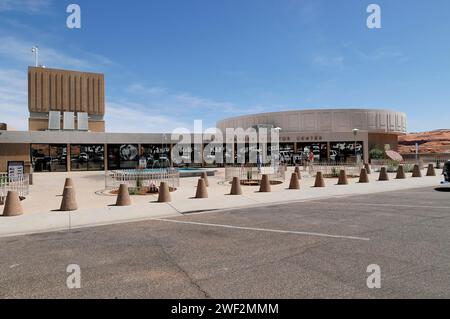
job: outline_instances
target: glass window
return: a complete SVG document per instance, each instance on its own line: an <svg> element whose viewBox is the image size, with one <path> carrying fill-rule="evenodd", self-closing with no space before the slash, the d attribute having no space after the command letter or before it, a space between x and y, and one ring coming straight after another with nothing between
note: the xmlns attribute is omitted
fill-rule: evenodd
<svg viewBox="0 0 450 319"><path fill-rule="evenodd" d="M124 144L120 145L108 145L108 170L119 169L135 169L138 165L139 158L138 145L132 144Z"/></svg>
<svg viewBox="0 0 450 319"><path fill-rule="evenodd" d="M66 172L67 170L67 145L51 145L49 146L50 156L50 170L53 172Z"/></svg>
<svg viewBox="0 0 450 319"><path fill-rule="evenodd" d="M206 166L215 167L222 165L224 161L224 148L223 144L219 143L215 143L213 142L209 144L204 144L203 148L204 152L204 158L205 164Z"/></svg>
<svg viewBox="0 0 450 319"><path fill-rule="evenodd" d="M314 161L326 161L328 160L327 151L327 143L299 143L297 147L298 155L298 156L304 159L307 159L310 152L314 153Z"/></svg>
<svg viewBox="0 0 450 319"><path fill-rule="evenodd" d="M86 146L82 145L71 145L70 155L71 159L71 170L74 171L87 171L88 165L88 160L89 156L86 151Z"/></svg>
<svg viewBox="0 0 450 319"><path fill-rule="evenodd" d="M363 148L363 142L356 142L356 153L355 150L355 142L332 142L330 145L330 161L342 162L355 161L355 153L359 160L363 160L364 155Z"/></svg>
<svg viewBox="0 0 450 319"><path fill-rule="evenodd" d="M291 164L293 163L294 149L294 143L280 143L279 148L280 155L280 159L282 163Z"/></svg>
<svg viewBox="0 0 450 319"><path fill-rule="evenodd" d="M147 168L161 168L170 167L170 145L166 144L149 144L145 145L142 145L142 149L141 152L142 156L146 159L147 163Z"/></svg>
<svg viewBox="0 0 450 319"><path fill-rule="evenodd" d="M63 172L67 171L67 149L66 145L60 145L38 144L31 144L31 159L34 172Z"/></svg>
<svg viewBox="0 0 450 319"><path fill-rule="evenodd" d="M104 170L104 145L71 145L71 169L74 171L99 171Z"/></svg>

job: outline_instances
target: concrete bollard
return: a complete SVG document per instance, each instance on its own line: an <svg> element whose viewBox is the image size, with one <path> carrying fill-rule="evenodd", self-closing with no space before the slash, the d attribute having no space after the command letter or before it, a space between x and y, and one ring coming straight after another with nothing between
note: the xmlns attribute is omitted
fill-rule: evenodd
<svg viewBox="0 0 450 319"><path fill-rule="evenodd" d="M125 184L121 184L119 188L119 189L116 202L116 206L130 206L131 204L131 199L129 193L128 186Z"/></svg>
<svg viewBox="0 0 450 319"><path fill-rule="evenodd" d="M404 171L404 167L403 165L399 165L397 172L396 179L406 179L405 173Z"/></svg>
<svg viewBox="0 0 450 319"><path fill-rule="evenodd" d="M11 217L18 216L23 214L23 211L19 196L17 192L13 191L8 191L7 195L3 212L3 216L6 217Z"/></svg>
<svg viewBox="0 0 450 319"><path fill-rule="evenodd" d="M348 181L347 177L346 172L345 170L341 170L340 173L338 181L338 184L336 185L348 185Z"/></svg>
<svg viewBox="0 0 450 319"><path fill-rule="evenodd" d="M75 189L71 186L64 188L63 196L60 208L60 211L66 212L67 211L74 211L78 209L76 198Z"/></svg>
<svg viewBox="0 0 450 319"><path fill-rule="evenodd" d="M295 173L297 174L299 180L301 180L301 172L299 166L296 166L294 172Z"/></svg>
<svg viewBox="0 0 450 319"><path fill-rule="evenodd" d="M75 187L74 183L72 179L73 178L66 178L64 188L69 187Z"/></svg>
<svg viewBox="0 0 450 319"><path fill-rule="evenodd" d="M230 195L242 195L242 190L239 177L234 177L232 183L231 192L230 190Z"/></svg>
<svg viewBox="0 0 450 319"><path fill-rule="evenodd" d="M291 177L289 188L291 190L298 190L300 189L300 185L299 180L297 173L293 173Z"/></svg>
<svg viewBox="0 0 450 319"><path fill-rule="evenodd" d="M369 174L371 174L371 168L369 164L370 163L365 163L364 166L365 170L366 168L366 173Z"/></svg>
<svg viewBox="0 0 450 319"><path fill-rule="evenodd" d="M203 172L201 176L201 177L205 182L205 186L208 187L209 187L209 182L207 172Z"/></svg>
<svg viewBox="0 0 450 319"><path fill-rule="evenodd" d="M195 199L204 199L208 198L208 193L205 180L202 178L201 177L198 181L198 182Z"/></svg>
<svg viewBox="0 0 450 319"><path fill-rule="evenodd" d="M161 203L171 202L171 196L168 183L166 182L161 182L160 185L158 195L158 202Z"/></svg>
<svg viewBox="0 0 450 319"><path fill-rule="evenodd" d="M436 174L435 169L433 164L429 164L426 176L431 177L436 176Z"/></svg>
<svg viewBox="0 0 450 319"><path fill-rule="evenodd" d="M381 181L389 181L389 178L386 167L382 167L380 171L379 178L378 180Z"/></svg>
<svg viewBox="0 0 450 319"><path fill-rule="evenodd" d="M322 172L318 171L320 172L317 172L316 176L315 183L314 187L318 188L321 187L325 187L325 183Z"/></svg>
<svg viewBox="0 0 450 319"><path fill-rule="evenodd" d="M422 177L422 175L419 165L416 164L414 167L412 177L414 178L418 178Z"/></svg>
<svg viewBox="0 0 450 319"><path fill-rule="evenodd" d="M63 189L63 191L64 193L64 189L67 187L71 187L75 188L74 182L73 182L72 178L66 178L65 181Z"/></svg>
<svg viewBox="0 0 450 319"><path fill-rule="evenodd" d="M260 184L260 188L259 192L266 193L272 192L271 191L271 187L269 177L269 176L265 174L261 176L263 177L262 178Z"/></svg>
<svg viewBox="0 0 450 319"><path fill-rule="evenodd" d="M369 178L367 172L365 168L364 168L362 169L361 170L359 181L359 183L369 183Z"/></svg>

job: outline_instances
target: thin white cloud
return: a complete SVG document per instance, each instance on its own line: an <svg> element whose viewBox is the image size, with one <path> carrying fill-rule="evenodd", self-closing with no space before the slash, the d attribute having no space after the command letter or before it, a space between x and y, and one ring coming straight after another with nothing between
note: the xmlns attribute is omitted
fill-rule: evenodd
<svg viewBox="0 0 450 319"><path fill-rule="evenodd" d="M163 110L172 109L177 109L179 113L191 113L197 111L202 115L210 114L212 111L216 116L218 113L231 114L240 114L255 111L262 111L265 109L259 106L253 107L241 107L232 102L224 101L218 101L192 94L188 92L178 93L171 92L169 89L155 86L147 86L141 83L134 83L127 88L126 93L134 95L135 98L145 97L147 102L152 104L154 108Z"/></svg>
<svg viewBox="0 0 450 319"><path fill-rule="evenodd" d="M28 125L27 121L28 117L28 112L27 77L26 73L18 70L8 69L0 69L0 122L9 124L8 126L18 130L27 130Z"/></svg>
<svg viewBox="0 0 450 319"><path fill-rule="evenodd" d="M30 14L36 14L46 12L50 8L52 1L50 0L0 0L0 12L6 12L10 11L23 12Z"/></svg>
<svg viewBox="0 0 450 319"><path fill-rule="evenodd" d="M157 111L135 103L120 103L112 102L107 104L106 115L107 132L128 133L147 133L170 132L177 128L189 128L193 125L180 121L176 120L172 117L166 116Z"/></svg>
<svg viewBox="0 0 450 319"><path fill-rule="evenodd" d="M89 61L68 55L44 44L39 46L40 50L40 64L56 68L61 67L65 67L85 69L92 69L97 67L100 65L107 65L113 63L109 59L100 55L89 53L85 54L90 57ZM34 60L33 56L31 52L31 47L36 44L32 41L10 36L0 36L0 56L6 59L16 61L28 65L32 65Z"/></svg>
<svg viewBox="0 0 450 319"><path fill-rule="evenodd" d="M159 96L167 93L167 89L166 88L158 87L147 87L139 83L134 83L127 88L127 92L129 93L136 94L148 95L153 96Z"/></svg>
<svg viewBox="0 0 450 319"><path fill-rule="evenodd" d="M402 52L396 49L392 49L384 48L371 52L364 52L358 49L355 49L356 54L361 60L366 61L376 61L384 59L398 59L405 58L405 57Z"/></svg>
<svg viewBox="0 0 450 319"><path fill-rule="evenodd" d="M332 67L343 67L344 63L344 57L342 56L330 56L320 55L313 58L313 63L321 66Z"/></svg>

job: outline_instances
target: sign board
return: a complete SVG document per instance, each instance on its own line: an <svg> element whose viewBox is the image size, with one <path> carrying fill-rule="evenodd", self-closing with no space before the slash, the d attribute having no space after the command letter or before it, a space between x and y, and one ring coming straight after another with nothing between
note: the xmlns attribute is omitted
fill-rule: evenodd
<svg viewBox="0 0 450 319"><path fill-rule="evenodd" d="M10 180L15 180L22 179L24 175L24 162L22 161L8 161L8 176Z"/></svg>
<svg viewBox="0 0 450 319"><path fill-rule="evenodd" d="M139 168L144 169L147 167L147 161L145 157L141 157L139 160Z"/></svg>

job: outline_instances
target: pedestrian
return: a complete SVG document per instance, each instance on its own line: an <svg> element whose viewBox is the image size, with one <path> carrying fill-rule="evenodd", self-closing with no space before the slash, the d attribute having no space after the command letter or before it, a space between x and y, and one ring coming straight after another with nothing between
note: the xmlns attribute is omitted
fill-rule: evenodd
<svg viewBox="0 0 450 319"><path fill-rule="evenodd" d="M313 170L314 158L314 153L311 151L310 151L308 156L309 170L310 174Z"/></svg>
<svg viewBox="0 0 450 319"><path fill-rule="evenodd" d="M258 173L261 173L262 163L262 161L260 151L257 151L257 157L256 159L257 163Z"/></svg>

